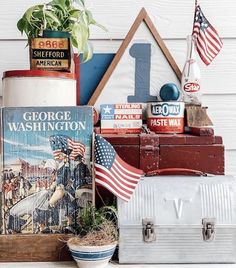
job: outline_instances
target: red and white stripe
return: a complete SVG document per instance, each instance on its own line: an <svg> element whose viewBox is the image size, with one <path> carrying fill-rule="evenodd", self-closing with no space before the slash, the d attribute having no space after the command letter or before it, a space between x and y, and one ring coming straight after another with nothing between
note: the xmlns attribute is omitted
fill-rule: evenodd
<svg viewBox="0 0 236 268"><path fill-rule="evenodd" d="M117 155L110 170L99 164L95 163L95 171L96 177L95 179L96 183L105 187L115 195L125 201L129 201L140 179L143 174L143 171L135 168L126 163Z"/></svg>
<svg viewBox="0 0 236 268"><path fill-rule="evenodd" d="M53 153L54 159L59 160L60 158L61 152L62 154L61 149L57 149L59 150L54 150Z"/></svg>
<svg viewBox="0 0 236 268"><path fill-rule="evenodd" d="M212 25L209 24L209 27L205 28L202 30L199 22L195 22L193 28L193 35L196 41L196 49L203 62L207 65L209 65L220 51L223 45L223 44L217 32Z"/></svg>
<svg viewBox="0 0 236 268"><path fill-rule="evenodd" d="M71 160L75 160L78 155L82 156L82 160L84 158L85 152L86 147L81 143L80 142L76 142L68 138L67 141L68 145L68 149L72 150L69 156L69 157ZM61 149L58 149L53 151L53 155L56 160L59 160L61 158L61 154L63 153Z"/></svg>
<svg viewBox="0 0 236 268"><path fill-rule="evenodd" d="M68 148L72 150L69 156L71 158L69 159L75 160L75 158L79 155L83 157L84 157L85 153L85 147L82 143L74 141L70 139L67 140L68 146Z"/></svg>

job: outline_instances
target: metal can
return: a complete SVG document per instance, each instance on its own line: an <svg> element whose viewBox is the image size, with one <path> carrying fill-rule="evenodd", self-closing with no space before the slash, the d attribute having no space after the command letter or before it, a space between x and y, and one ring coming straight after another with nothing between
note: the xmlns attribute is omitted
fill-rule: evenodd
<svg viewBox="0 0 236 268"><path fill-rule="evenodd" d="M35 70L17 70L15 71L6 71L3 76L3 106L8 107L18 107L41 106L76 106L76 79L75 75L71 73L51 71Z"/></svg>
<svg viewBox="0 0 236 268"><path fill-rule="evenodd" d="M147 106L147 125L150 130L155 132L156 133L183 133L184 131L184 106L185 108L184 102L157 102L153 103L148 103Z"/></svg>

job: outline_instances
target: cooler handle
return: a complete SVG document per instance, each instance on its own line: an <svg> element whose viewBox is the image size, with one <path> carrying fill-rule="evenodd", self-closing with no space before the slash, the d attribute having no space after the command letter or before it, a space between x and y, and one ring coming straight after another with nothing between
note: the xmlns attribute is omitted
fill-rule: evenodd
<svg viewBox="0 0 236 268"><path fill-rule="evenodd" d="M195 176L208 176L208 174L204 172L198 170L183 168L167 168L163 169L159 169L152 171L146 173L146 176L151 176L168 175L178 175Z"/></svg>

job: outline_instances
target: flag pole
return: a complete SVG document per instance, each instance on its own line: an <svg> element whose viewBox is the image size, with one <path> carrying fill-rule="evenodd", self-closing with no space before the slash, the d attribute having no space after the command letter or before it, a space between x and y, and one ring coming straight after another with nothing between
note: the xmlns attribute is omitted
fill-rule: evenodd
<svg viewBox="0 0 236 268"><path fill-rule="evenodd" d="M194 19L195 21L196 9L197 5L198 7L198 0L195 0L195 8L194 15ZM193 47L194 46L193 48L191 45L190 58L192 57L193 49L195 49L195 42L194 43ZM190 74L190 65L188 71L188 77ZM195 40L195 39L193 35L193 32L192 35L194 39L194 42ZM194 21L193 24L194 26Z"/></svg>
<svg viewBox="0 0 236 268"><path fill-rule="evenodd" d="M96 190L95 189L95 134L96 136L95 132L93 132L92 139L92 206L95 207L96 200L95 199Z"/></svg>

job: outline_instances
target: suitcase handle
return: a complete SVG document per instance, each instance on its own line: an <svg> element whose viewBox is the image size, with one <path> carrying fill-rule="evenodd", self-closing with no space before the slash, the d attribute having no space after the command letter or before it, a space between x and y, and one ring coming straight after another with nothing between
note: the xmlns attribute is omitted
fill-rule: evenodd
<svg viewBox="0 0 236 268"><path fill-rule="evenodd" d="M201 171L192 169L180 168L167 168L163 169L159 169L152 171L146 173L147 176L165 175L176 175L199 176L207 176L207 173L205 173Z"/></svg>

